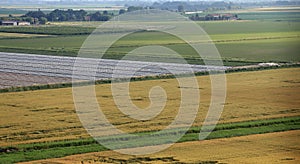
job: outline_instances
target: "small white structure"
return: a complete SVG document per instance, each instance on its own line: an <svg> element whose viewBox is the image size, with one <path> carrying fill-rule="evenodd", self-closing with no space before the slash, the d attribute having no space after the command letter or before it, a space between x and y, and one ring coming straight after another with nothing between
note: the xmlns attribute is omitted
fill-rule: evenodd
<svg viewBox="0 0 300 164"><path fill-rule="evenodd" d="M271 66L281 66L279 64L275 63L260 63L257 65L266 67Z"/></svg>
<svg viewBox="0 0 300 164"><path fill-rule="evenodd" d="M204 12L202 11L195 11L191 12L186 12L184 13L188 15L191 14L199 14Z"/></svg>
<svg viewBox="0 0 300 164"><path fill-rule="evenodd" d="M0 25L5 26L27 26L31 25L30 22L22 21L0 21Z"/></svg>
<svg viewBox="0 0 300 164"><path fill-rule="evenodd" d="M26 22L24 21L22 22L18 22L18 26L29 26L30 24L30 22Z"/></svg>

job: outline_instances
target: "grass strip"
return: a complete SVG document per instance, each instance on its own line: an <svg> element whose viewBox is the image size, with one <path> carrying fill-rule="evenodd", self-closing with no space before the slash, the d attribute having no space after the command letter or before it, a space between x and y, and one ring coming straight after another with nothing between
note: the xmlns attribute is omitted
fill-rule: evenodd
<svg viewBox="0 0 300 164"><path fill-rule="evenodd" d="M101 145L99 145L92 137L87 139L82 139L62 141L42 143L25 144L14 147L0 148L3 150L12 150L9 152L4 152L0 153L0 163L8 163L37 160L51 158L57 158L66 156L70 155L86 153L104 151L108 149ZM254 134L259 134L292 130L300 130L300 116L297 117L289 117L272 119L241 122L234 123L218 124L213 131L206 139L226 138L238 136L242 136ZM146 142L140 139L136 139L131 145L125 147L137 147L155 145L171 143L170 137L176 133L181 133L181 129L172 129L164 133L155 136L157 142ZM202 127L191 127L187 132L178 142L197 141L199 136L200 128ZM111 136L102 138L112 141L110 142L118 141L126 139L126 136ZM154 132L141 132L136 134L141 136ZM124 145L119 145L118 144L119 148L124 148Z"/></svg>

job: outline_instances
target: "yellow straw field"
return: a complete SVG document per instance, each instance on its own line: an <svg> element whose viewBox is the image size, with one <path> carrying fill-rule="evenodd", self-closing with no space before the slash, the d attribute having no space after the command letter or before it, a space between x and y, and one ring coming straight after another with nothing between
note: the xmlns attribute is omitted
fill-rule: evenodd
<svg viewBox="0 0 300 164"><path fill-rule="evenodd" d="M8 93L0 93L0 146L6 146L18 144L80 138L89 136L82 126L75 112L71 88L66 88L62 89L58 89ZM292 116L299 116L300 78L300 68L289 68L287 69L281 69L251 72L227 74L227 97L225 107L219 123L225 123ZM179 107L180 97L180 90L176 79L164 79L157 80L134 82L130 83L130 95L132 100L138 107L143 108L147 107L150 103L148 98L149 90L154 86L159 86L165 89L168 99L167 103L163 112L152 120L146 121L140 121L129 118L119 111L114 102L111 92L111 84L104 84L96 86L97 99L103 111L110 122L122 130L129 132L133 132L153 130L158 130L164 128L173 120L177 113ZM200 99L201 103L197 117L194 123L195 127L201 125L206 115L210 101L210 81L209 76L198 76L199 88L201 95Z"/></svg>

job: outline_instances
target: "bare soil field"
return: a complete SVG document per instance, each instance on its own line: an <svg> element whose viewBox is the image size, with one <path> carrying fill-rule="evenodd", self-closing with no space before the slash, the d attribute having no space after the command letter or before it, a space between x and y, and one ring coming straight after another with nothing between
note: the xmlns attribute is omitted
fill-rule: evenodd
<svg viewBox="0 0 300 164"><path fill-rule="evenodd" d="M31 163L48 163L65 164L69 163L80 164L117 163L181 163L185 164L192 163L243 163L286 163L300 163L300 146L298 142L300 135L300 130L292 131L272 133L229 138L225 139L220 139L200 141L193 142L177 143L166 150L155 154L144 156L123 155L112 151L108 151L84 154L69 156L62 158L44 160L24 163L24 164Z"/></svg>
<svg viewBox="0 0 300 164"><path fill-rule="evenodd" d="M7 93L0 93L0 146L16 145L22 143L28 143L50 141L90 137L81 124L75 112L71 88L65 88L63 89L57 89ZM294 116L299 116L300 78L300 68L283 69L240 73L232 73L227 75L227 98L224 110L219 123L226 123L253 120ZM165 89L168 97L168 101L163 111L157 117L152 120L146 121L138 121L125 116L118 110L112 97L110 84L97 85L96 90L97 98L101 105L101 108L109 121L123 131L132 132L158 130L166 127L173 120L177 113L179 107L180 93L176 79L164 79L162 80L157 80L134 82L130 83L130 95L134 104L141 108L147 107L151 101L148 98L149 90L154 86L159 86ZM201 105L196 119L194 123L195 127L201 125L207 113L210 102L210 80L209 76L199 76L198 78L201 97Z"/></svg>

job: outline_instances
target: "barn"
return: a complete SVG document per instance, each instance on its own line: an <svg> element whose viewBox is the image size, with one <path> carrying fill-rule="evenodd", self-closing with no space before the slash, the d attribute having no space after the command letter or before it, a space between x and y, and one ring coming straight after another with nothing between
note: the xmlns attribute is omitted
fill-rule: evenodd
<svg viewBox="0 0 300 164"><path fill-rule="evenodd" d="M1 21L1 25L4 26L17 26L18 24L18 22L16 21Z"/></svg>

